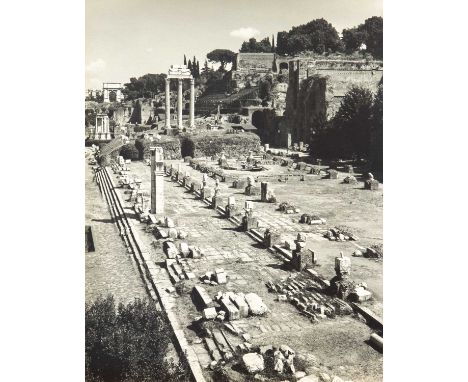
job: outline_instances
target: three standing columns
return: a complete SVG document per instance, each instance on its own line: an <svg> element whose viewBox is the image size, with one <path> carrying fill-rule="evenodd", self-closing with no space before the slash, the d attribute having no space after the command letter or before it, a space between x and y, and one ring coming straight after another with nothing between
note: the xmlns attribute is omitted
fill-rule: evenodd
<svg viewBox="0 0 468 382"><path fill-rule="evenodd" d="M183 127L182 111L183 107L183 100L182 83L183 79L179 78L178 81L178 88L177 111L177 127L181 130ZM165 126L167 129L171 128L170 115L170 78L166 78L165 91ZM190 77L190 102L189 123L189 127L194 129L195 125L195 119L194 115L195 103L195 98L194 79Z"/></svg>

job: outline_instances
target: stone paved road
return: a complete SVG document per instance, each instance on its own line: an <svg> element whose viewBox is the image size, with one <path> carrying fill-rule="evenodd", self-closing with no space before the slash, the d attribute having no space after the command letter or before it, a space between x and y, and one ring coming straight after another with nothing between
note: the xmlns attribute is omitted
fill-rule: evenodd
<svg viewBox="0 0 468 382"><path fill-rule="evenodd" d="M314 326L290 304L277 302L265 286L266 281L288 276L289 272L282 267L282 260L266 250L258 246L255 241L244 233L236 231L233 224L196 198L183 187L165 177L164 181L165 193L165 214L173 219L177 227L188 232L188 244L200 247L206 256L201 259L189 259L189 263L198 278L192 281L186 280L187 292L194 285L200 285L198 277L219 267L224 268L228 275L228 284L216 286L206 286L207 292L213 297L218 291L253 292L257 293L271 310L271 314L265 317L253 317L235 322L251 335L253 344L286 343L293 348L306 352L312 352L330 368L345 367L341 374L349 375L353 380L369 381L380 380L382 371L382 357L365 343L370 334L370 330L366 325L349 318L328 319ZM187 293L183 293L180 297L174 298L175 309L188 339L195 340L196 335L192 328L192 322L200 316ZM131 171L142 179L142 188L149 190L150 173L149 167L137 162L130 165ZM165 258L161 250L150 245L155 238L148 234L142 234L143 239L151 249L153 260L162 262ZM199 359L202 365L208 363L201 345L193 345L200 348ZM367 361L370 365L368 370L363 368ZM365 373L369 377L358 379ZM340 351L332 351L334 346Z"/></svg>
<svg viewBox="0 0 468 382"><path fill-rule="evenodd" d="M126 303L132 301L136 298L146 298L147 294L133 259L128 253L117 228L113 222L105 199L101 194L97 185L93 180L93 172L91 167L85 162L86 170L86 178L85 190L86 194L85 217L86 225L91 225L95 244L95 252L85 252L85 294L86 302L91 302L100 295L113 294L116 301Z"/></svg>

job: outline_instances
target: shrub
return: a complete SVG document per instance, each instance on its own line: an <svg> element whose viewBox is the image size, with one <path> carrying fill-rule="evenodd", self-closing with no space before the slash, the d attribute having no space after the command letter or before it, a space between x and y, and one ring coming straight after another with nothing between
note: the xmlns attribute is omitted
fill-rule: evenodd
<svg viewBox="0 0 468 382"><path fill-rule="evenodd" d="M169 362L165 359L170 341L168 334L169 329L162 315L156 309L153 303L137 299L127 305L119 304L117 310L113 297L109 296L105 298L98 298L94 303L86 305L85 314L86 333L85 344L85 354L86 380L107 381L132 381L168 380L181 381L186 373L181 366Z"/></svg>
<svg viewBox="0 0 468 382"><path fill-rule="evenodd" d="M227 157L238 157L242 155L248 155L250 151L257 151L260 145L260 139L258 135L251 133L241 133L239 134L219 134L205 135L185 137L183 145L193 147L194 157L206 156L209 157L220 155L223 151Z"/></svg>
<svg viewBox="0 0 468 382"><path fill-rule="evenodd" d="M130 160L138 159L139 157L139 152L135 146L134 144L125 144L120 150L120 155L125 159L132 159Z"/></svg>

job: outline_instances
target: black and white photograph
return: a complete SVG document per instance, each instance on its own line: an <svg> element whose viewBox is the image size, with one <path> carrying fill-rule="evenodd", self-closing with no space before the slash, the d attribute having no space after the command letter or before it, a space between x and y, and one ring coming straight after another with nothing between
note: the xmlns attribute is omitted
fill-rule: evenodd
<svg viewBox="0 0 468 382"><path fill-rule="evenodd" d="M0 68L2 75L2 258L0 277L2 296L2 381L97 382L447 382L466 379L464 295L467 264L463 239L467 213L464 167L467 137L464 120L468 77L464 75L465 3L392 0L119 0L40 1L6 2L0 25L3 53ZM385 357L383 321L386 325Z"/></svg>
<svg viewBox="0 0 468 382"><path fill-rule="evenodd" d="M162 1L143 0L134 2L86 0L86 90L85 95L86 243L86 381L230 381L371 382L382 381L383 347L383 144L383 14L381 1L240 1L223 4L216 1Z"/></svg>

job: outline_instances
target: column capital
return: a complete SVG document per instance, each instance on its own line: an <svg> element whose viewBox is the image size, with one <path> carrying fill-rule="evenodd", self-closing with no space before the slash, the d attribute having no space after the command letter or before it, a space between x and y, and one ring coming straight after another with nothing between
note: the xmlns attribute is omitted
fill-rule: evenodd
<svg viewBox="0 0 468 382"><path fill-rule="evenodd" d="M183 82L183 79L182 78L178 78L178 83L180 86Z"/></svg>
<svg viewBox="0 0 468 382"><path fill-rule="evenodd" d="M190 84L193 85L195 81L195 80L192 76L190 79Z"/></svg>
<svg viewBox="0 0 468 382"><path fill-rule="evenodd" d="M168 85L170 82L170 78L166 77L165 80Z"/></svg>

